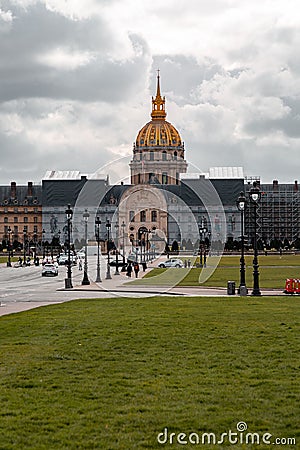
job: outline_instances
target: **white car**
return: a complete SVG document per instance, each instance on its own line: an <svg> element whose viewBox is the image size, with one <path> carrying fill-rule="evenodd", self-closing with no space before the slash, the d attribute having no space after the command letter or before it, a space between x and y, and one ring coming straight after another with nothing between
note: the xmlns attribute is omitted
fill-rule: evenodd
<svg viewBox="0 0 300 450"><path fill-rule="evenodd" d="M42 272L42 276L57 276L58 274L58 268L56 264L52 264L46 263L43 267Z"/></svg>
<svg viewBox="0 0 300 450"><path fill-rule="evenodd" d="M184 265L181 259L177 259L173 258L174 259L169 259L163 262L158 265L159 268L169 268L171 267L180 268L184 267Z"/></svg>

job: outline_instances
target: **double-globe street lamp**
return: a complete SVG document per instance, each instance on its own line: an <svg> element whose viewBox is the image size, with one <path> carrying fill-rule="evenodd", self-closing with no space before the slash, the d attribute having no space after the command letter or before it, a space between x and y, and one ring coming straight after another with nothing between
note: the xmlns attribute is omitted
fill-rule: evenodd
<svg viewBox="0 0 300 450"><path fill-rule="evenodd" d="M253 270L253 287L252 296L260 296L261 292L259 286L259 269L258 260L257 237L257 211L258 203L261 197L261 193L258 185L255 181L252 187L249 192L250 203L252 203L254 212L254 242L253 247L254 247Z"/></svg>
<svg viewBox="0 0 300 450"><path fill-rule="evenodd" d="M244 192L241 192L239 198L238 196L237 205L238 210L241 212L241 247L240 268L240 277L239 294L242 296L247 295L247 290L245 278L245 262L244 251L245 247L244 242L244 215L247 204L247 201Z"/></svg>
<svg viewBox="0 0 300 450"><path fill-rule="evenodd" d="M95 220L95 233L97 244L97 265L96 282L102 282L101 278L100 269L100 231L101 221L99 217L97 216Z"/></svg>
<svg viewBox="0 0 300 450"><path fill-rule="evenodd" d="M67 219L67 228L68 244L67 248L68 252L67 269L67 277L65 280L65 288L68 289L73 288L72 281L71 260L71 228L71 224L73 213L73 212L69 203L68 207L65 212Z"/></svg>
<svg viewBox="0 0 300 450"><path fill-rule="evenodd" d="M105 225L107 229L107 258L108 256L107 262L107 266L106 279L111 279L110 266L110 252L109 254L110 248L110 236L111 224L108 218L106 221L106 225Z"/></svg>
<svg viewBox="0 0 300 450"><path fill-rule="evenodd" d="M116 269L114 275L121 275L119 274L118 261L118 247L119 235L118 237L119 229L119 224L117 223L115 224L116 236L116 243L115 247L116 249Z"/></svg>
<svg viewBox="0 0 300 450"><path fill-rule="evenodd" d="M82 283L82 285L90 285L90 282L88 278L88 263L87 258L88 236L87 231L88 221L90 214L89 214L87 209L85 209L85 211L83 214L84 223L85 229L85 250L84 269L84 273Z"/></svg>

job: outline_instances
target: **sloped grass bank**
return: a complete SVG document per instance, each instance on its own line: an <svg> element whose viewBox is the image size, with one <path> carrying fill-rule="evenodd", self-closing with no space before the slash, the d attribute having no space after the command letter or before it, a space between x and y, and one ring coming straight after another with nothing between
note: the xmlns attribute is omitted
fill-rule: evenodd
<svg viewBox="0 0 300 450"><path fill-rule="evenodd" d="M245 421L250 432L269 433L274 437L295 437L300 443L299 412L299 344L300 302L298 298L211 298L153 297L142 299L119 298L75 301L2 317L0 330L1 376L1 432L0 449L60 450L69 449L131 449L182 448L182 445L158 444L157 435L167 427L170 433L212 432L218 435L229 430L235 430L238 422ZM261 445L245 446L235 445L235 448L265 448ZM232 447L228 442L213 447L221 449ZM206 446L190 446L184 448L206 448Z"/></svg>

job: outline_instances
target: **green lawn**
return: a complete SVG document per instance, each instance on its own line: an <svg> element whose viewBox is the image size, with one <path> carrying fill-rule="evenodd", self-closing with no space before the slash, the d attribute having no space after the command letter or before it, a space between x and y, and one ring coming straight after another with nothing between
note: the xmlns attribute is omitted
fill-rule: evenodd
<svg viewBox="0 0 300 450"><path fill-rule="evenodd" d="M156 436L167 427L170 433L197 433L212 432L219 436L230 429L236 431L237 422L244 421L248 424L248 432L269 433L274 437L296 438L298 443L284 448L299 448L300 437L299 414L299 347L300 301L299 297L225 298L153 297L145 299L119 298L75 301L2 317L0 330L1 378L1 430L0 449L44 450L133 449L182 448L182 445L158 445ZM247 448L256 449L271 447L264 445L234 445L238 449ZM226 442L211 448L224 449L232 446ZM195 448L210 448L207 444Z"/></svg>
<svg viewBox="0 0 300 450"><path fill-rule="evenodd" d="M235 281L237 286L239 285L240 269L240 260L239 256L223 256L221 259L213 257L207 259L207 268L177 269L154 269L147 274L145 278L134 282L134 284L159 285L197 286L201 285L209 287L227 287L227 281ZM288 255L280 257L276 255L271 256L260 256L259 260L260 284L261 288L272 289L284 289L286 278L300 278L300 255ZM253 268L252 266L253 256L247 255L245 259L246 265L246 285L251 288L253 281ZM205 276L205 283L199 282L199 275ZM216 270L211 274L213 267L217 265Z"/></svg>

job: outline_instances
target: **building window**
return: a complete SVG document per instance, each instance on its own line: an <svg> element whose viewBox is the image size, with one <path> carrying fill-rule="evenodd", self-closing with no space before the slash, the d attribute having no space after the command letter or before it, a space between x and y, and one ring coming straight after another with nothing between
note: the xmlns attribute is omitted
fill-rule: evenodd
<svg viewBox="0 0 300 450"><path fill-rule="evenodd" d="M174 155L174 160L177 160L177 152L175 150Z"/></svg>
<svg viewBox="0 0 300 450"><path fill-rule="evenodd" d="M24 217L24 223L28 223L28 217Z"/></svg>
<svg viewBox="0 0 300 450"><path fill-rule="evenodd" d="M135 220L135 215L134 211L129 211L129 220L130 222L134 222Z"/></svg>
<svg viewBox="0 0 300 450"><path fill-rule="evenodd" d="M8 217L4 217L4 223L8 223Z"/></svg>
<svg viewBox="0 0 300 450"><path fill-rule="evenodd" d="M38 223L38 217L35 216L34 219L34 223Z"/></svg>
<svg viewBox="0 0 300 450"><path fill-rule="evenodd" d="M8 226L4 226L4 234L7 235L8 233Z"/></svg>
<svg viewBox="0 0 300 450"><path fill-rule="evenodd" d="M8 213L8 208L5 207L3 212L6 213Z"/></svg>
<svg viewBox="0 0 300 450"><path fill-rule="evenodd" d="M36 234L38 232L38 228L36 224L34 227L34 233Z"/></svg>
<svg viewBox="0 0 300 450"><path fill-rule="evenodd" d="M38 213L38 208L36 207L34 207L34 213Z"/></svg>
<svg viewBox="0 0 300 450"><path fill-rule="evenodd" d="M163 151L162 154L162 160L165 161L167 160L167 155L166 151Z"/></svg>
<svg viewBox="0 0 300 450"><path fill-rule="evenodd" d="M154 161L154 152L152 151L150 151L150 161Z"/></svg>
<svg viewBox="0 0 300 450"><path fill-rule="evenodd" d="M18 213L18 207L17 209L15 206L14 211L15 214Z"/></svg>
<svg viewBox="0 0 300 450"><path fill-rule="evenodd" d="M28 208L24 208L24 213L27 214L28 212Z"/></svg>
<svg viewBox="0 0 300 450"><path fill-rule="evenodd" d="M14 217L14 223L17 223L18 221L18 217Z"/></svg>
<svg viewBox="0 0 300 450"><path fill-rule="evenodd" d="M144 210L143 209L140 213L140 222L145 222L146 220L146 211Z"/></svg>
<svg viewBox="0 0 300 450"><path fill-rule="evenodd" d="M167 172L163 172L162 175L162 184L168 184L168 176Z"/></svg>
<svg viewBox="0 0 300 450"><path fill-rule="evenodd" d="M14 226L14 235L18 235L18 226Z"/></svg>
<svg viewBox="0 0 300 450"><path fill-rule="evenodd" d="M23 232L24 230L25 234L28 232L28 226L24 226Z"/></svg>
<svg viewBox="0 0 300 450"><path fill-rule="evenodd" d="M157 212L158 211L155 210L151 211L151 220L152 222L156 222L157 220Z"/></svg>

